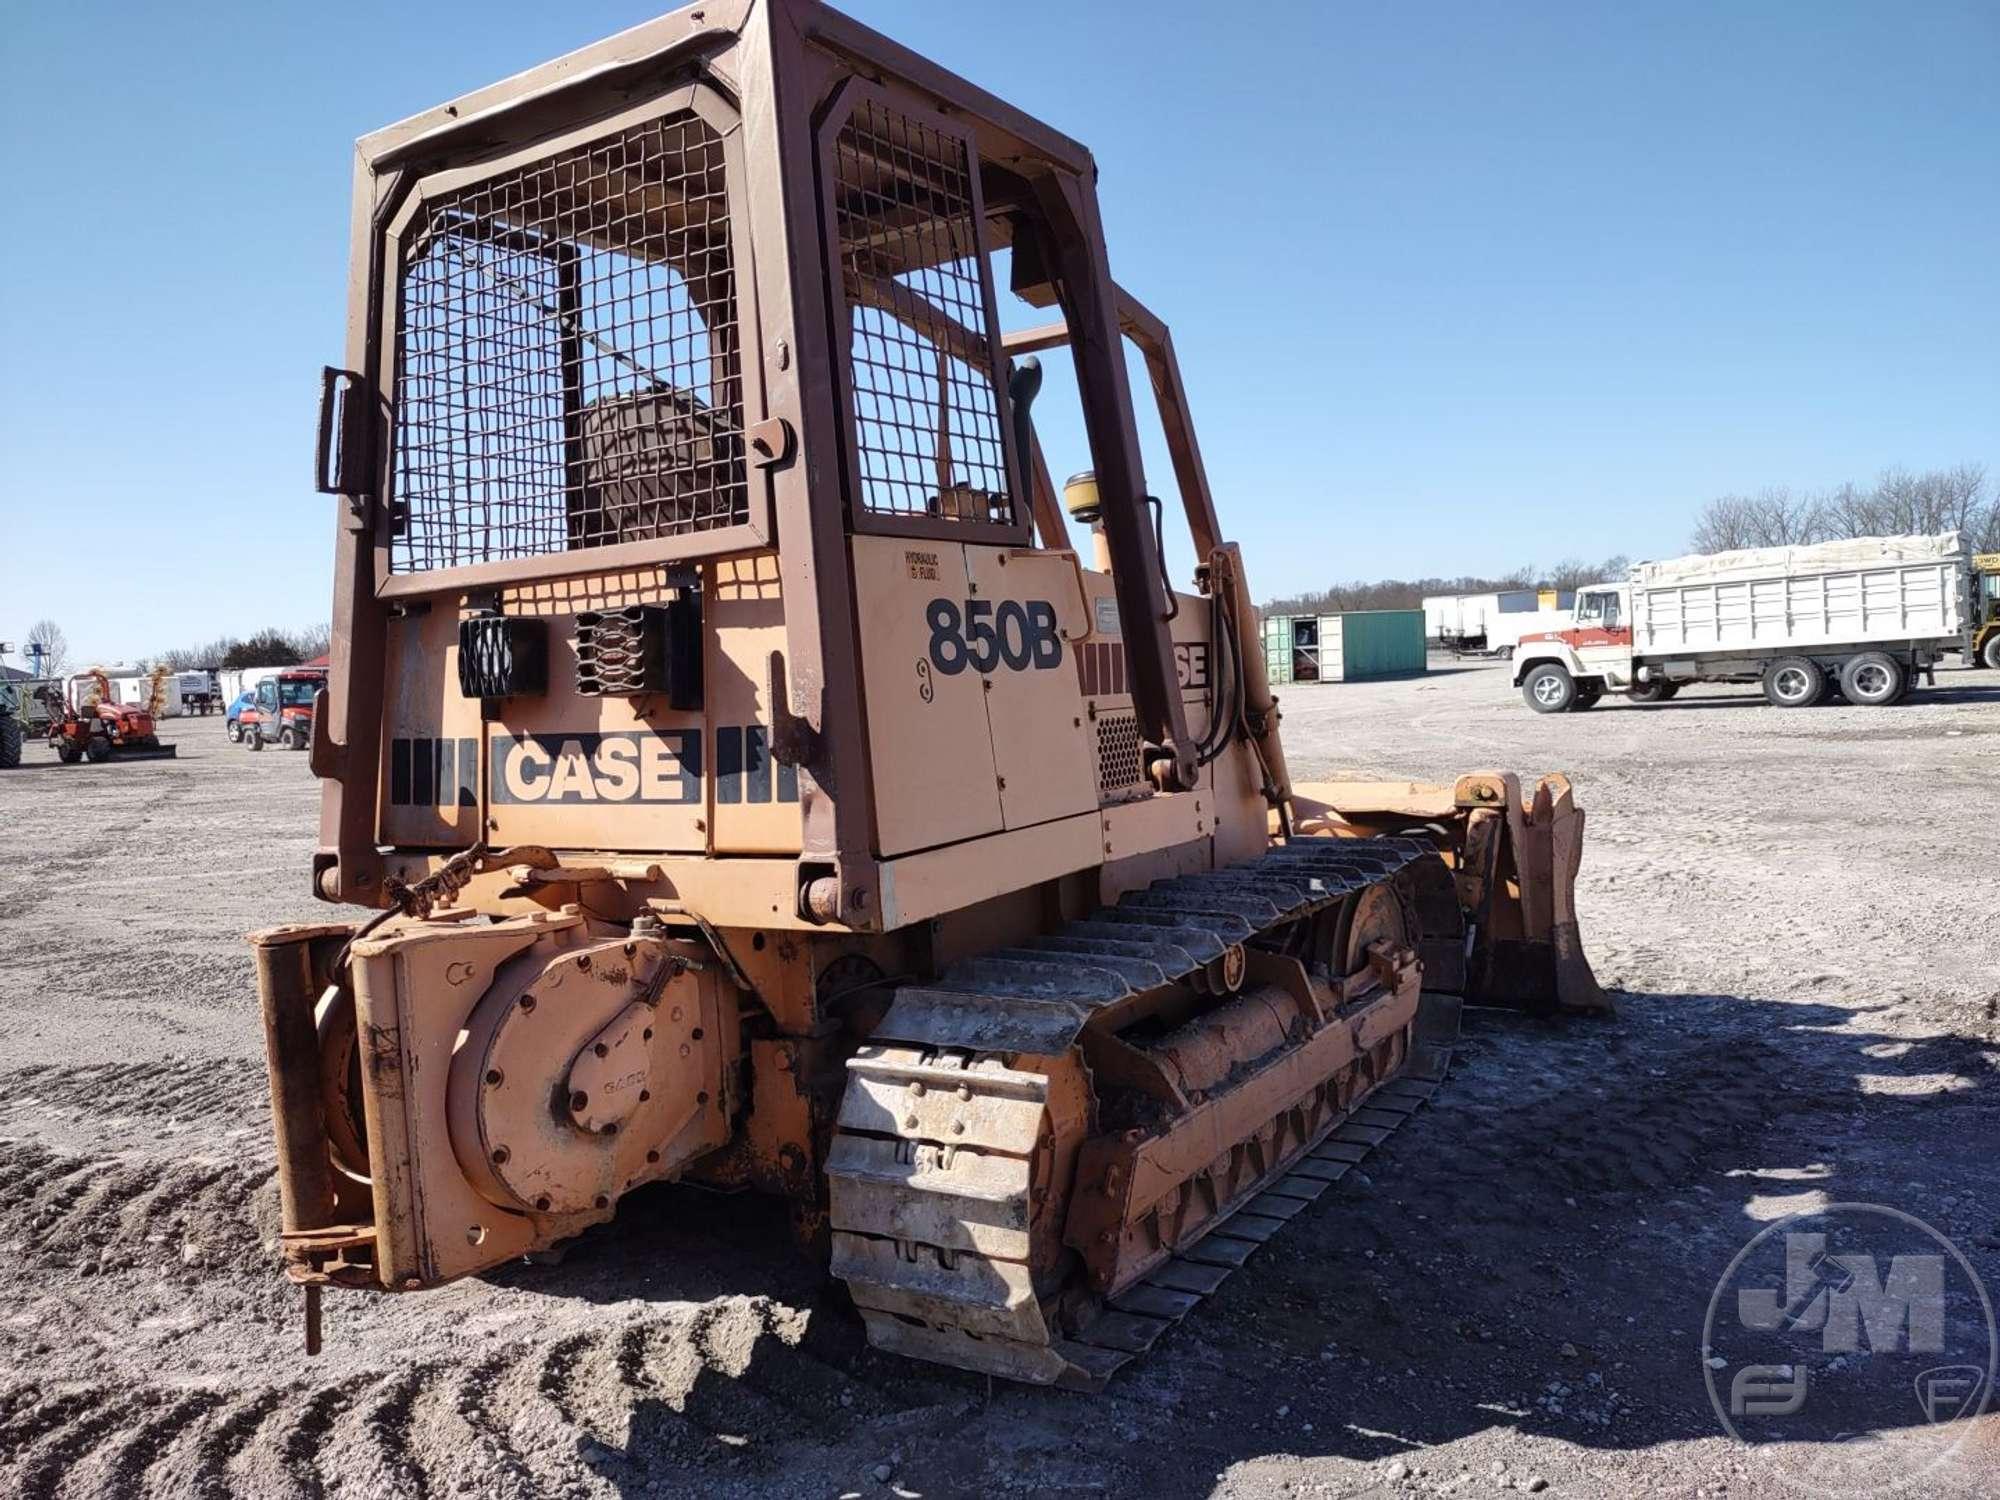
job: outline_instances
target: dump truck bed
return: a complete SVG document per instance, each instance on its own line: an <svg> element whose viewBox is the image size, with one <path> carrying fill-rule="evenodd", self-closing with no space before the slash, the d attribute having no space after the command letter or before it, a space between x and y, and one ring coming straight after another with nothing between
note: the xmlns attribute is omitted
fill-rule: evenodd
<svg viewBox="0 0 2000 1500"><path fill-rule="evenodd" d="M1951 643L1963 636L1969 624L1969 561L1956 533L1942 535L1859 539L1796 547L1751 549L1638 565L1631 584L1635 655L1645 656L1759 653L1875 643Z"/></svg>

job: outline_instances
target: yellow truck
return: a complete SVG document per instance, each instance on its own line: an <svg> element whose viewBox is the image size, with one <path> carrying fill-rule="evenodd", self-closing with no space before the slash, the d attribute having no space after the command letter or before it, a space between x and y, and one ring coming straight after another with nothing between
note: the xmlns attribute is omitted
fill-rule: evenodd
<svg viewBox="0 0 2000 1500"><path fill-rule="evenodd" d="M1971 654L1967 660L2000 671L2000 552L1975 554L1973 559L1975 611L1975 622Z"/></svg>

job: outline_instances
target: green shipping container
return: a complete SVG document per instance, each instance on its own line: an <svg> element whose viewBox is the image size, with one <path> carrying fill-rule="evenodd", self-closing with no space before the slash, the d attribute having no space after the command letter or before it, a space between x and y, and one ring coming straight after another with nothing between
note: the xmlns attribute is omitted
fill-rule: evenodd
<svg viewBox="0 0 2000 1500"><path fill-rule="evenodd" d="M1263 621L1265 655L1270 680L1275 686L1297 682L1354 680L1420 674L1426 670L1425 623L1422 609L1361 611L1321 615L1273 615Z"/></svg>

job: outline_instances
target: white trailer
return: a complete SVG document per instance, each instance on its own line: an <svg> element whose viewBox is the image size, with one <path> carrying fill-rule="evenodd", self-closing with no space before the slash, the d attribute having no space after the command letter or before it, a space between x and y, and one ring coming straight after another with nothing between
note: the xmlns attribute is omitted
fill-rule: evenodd
<svg viewBox="0 0 2000 1500"><path fill-rule="evenodd" d="M218 675L222 703L225 710L242 693L253 690L259 682L296 668L277 666L256 667L222 670Z"/></svg>
<svg viewBox="0 0 2000 1500"><path fill-rule="evenodd" d="M1574 616L1574 608L1567 605L1561 608L1543 607L1530 612L1504 612L1489 618L1486 639L1486 651L1505 660L1513 659L1523 638L1562 631L1570 627ZM1564 597L1573 601L1574 595L1566 592Z"/></svg>
<svg viewBox="0 0 2000 1500"><path fill-rule="evenodd" d="M1884 705L1897 702L1944 651L1966 648L1974 618L1970 558L1955 532L1942 535L1866 538L1787 548L1750 549L1636 565L1627 581L1581 589L1570 628L1525 640L1516 649L1514 679L1530 706L1543 713L1589 707L1609 691L1645 702L1665 702L1689 682L1759 682L1773 705L1797 708L1842 694L1851 704Z"/></svg>
<svg viewBox="0 0 2000 1500"><path fill-rule="evenodd" d="M95 672L73 673L64 683L69 703L81 705L97 696L114 705L144 707L150 695L150 679L133 668L103 669L106 689L100 694Z"/></svg>
<svg viewBox="0 0 2000 1500"><path fill-rule="evenodd" d="M1560 627L1566 623L1574 592L1524 588L1476 594L1424 597L1425 635L1430 644L1453 651L1509 654L1523 635Z"/></svg>

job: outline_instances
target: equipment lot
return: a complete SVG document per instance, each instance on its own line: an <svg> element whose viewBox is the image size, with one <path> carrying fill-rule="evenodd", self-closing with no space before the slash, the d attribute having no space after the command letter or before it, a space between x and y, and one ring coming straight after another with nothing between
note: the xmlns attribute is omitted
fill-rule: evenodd
<svg viewBox="0 0 2000 1500"><path fill-rule="evenodd" d="M304 1360L296 1294L279 1285L262 1242L275 1222L257 1011L243 931L331 914L305 895L318 798L302 756L245 755L211 718L163 724L178 761L63 768L39 745L0 785L0 1490L27 1494L612 1494L1500 1493L1792 1494L1719 1430L1700 1379L1699 1328L1718 1275L1756 1228L1811 1201L1879 1201L1932 1223L2000 1290L2000 938L1992 858L2000 822L2000 672L1946 670L1899 708L1769 711L1754 688L1692 688L1671 703L1541 717L1525 709L1504 668L1436 660L1425 678L1284 690L1293 774L1440 779L1476 766L1572 773L1589 819L1579 903L1585 946L1622 1015L1603 1025L1477 1013L1439 1101L1303 1215L1156 1350L1096 1398L1007 1386L874 1354L789 1241L782 1204L669 1189L640 1195L557 1266L521 1267L424 1297L330 1300L325 1355ZM1990 1493L2000 1439L1991 1415L1929 1492Z"/></svg>

